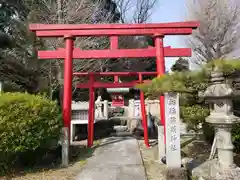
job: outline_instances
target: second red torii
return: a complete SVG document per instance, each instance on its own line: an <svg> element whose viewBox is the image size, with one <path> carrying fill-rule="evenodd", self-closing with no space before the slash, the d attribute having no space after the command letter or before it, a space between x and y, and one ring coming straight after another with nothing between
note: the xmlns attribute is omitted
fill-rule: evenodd
<svg viewBox="0 0 240 180"><path fill-rule="evenodd" d="M77 72L73 73L73 76L88 76L90 80L86 83L81 83L76 85L77 88L85 88L89 89L89 108L88 133L88 145L90 148L93 144L94 136L94 104L95 94L94 89L97 88L128 88L133 87L137 84L149 82L152 82L150 81L143 81L143 75L150 75L154 76L158 73L156 72ZM142 121L144 133L144 138L145 144L148 148L150 145L149 146L148 132L147 117L145 105L144 94L141 90L140 93L140 98L142 117ZM119 83L118 80L119 76L129 76L129 75L133 76L134 75L138 75L138 81L134 81L128 82ZM94 81L94 76L114 76L114 82L102 82L98 81L98 82Z"/></svg>

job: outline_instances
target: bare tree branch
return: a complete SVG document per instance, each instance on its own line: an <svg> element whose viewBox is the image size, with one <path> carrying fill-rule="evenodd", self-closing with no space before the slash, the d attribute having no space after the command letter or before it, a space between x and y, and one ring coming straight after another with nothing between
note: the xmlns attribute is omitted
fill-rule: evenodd
<svg viewBox="0 0 240 180"><path fill-rule="evenodd" d="M116 0L116 2L120 11L121 17L121 22L124 23L145 23L149 18L150 17L155 4L156 4L156 0Z"/></svg>
<svg viewBox="0 0 240 180"><path fill-rule="evenodd" d="M194 59L197 64L210 61L214 59L223 58L227 56L233 52L237 48L236 46L239 41L240 30L238 26L240 18L240 7L237 5L235 0L229 0L231 1L223 0L203 0L201 1L187 0L188 6L188 19L200 21L200 26L190 39L189 42L194 51L196 55Z"/></svg>
<svg viewBox="0 0 240 180"><path fill-rule="evenodd" d="M114 23L143 23L147 21L150 15L156 0L115 0L96 0L92 1L86 0L21 0L21 6L24 6L24 16L20 19L20 15L16 15L11 23L9 28L16 45L13 49L5 51L6 53L2 56L5 60L4 65L1 70L9 79L11 75L3 71L11 68L13 72L17 73L12 65L12 61L16 61L27 70L36 71L41 74L41 78L33 77L37 79L32 80L32 83L35 84L38 78L42 83L44 78L48 80L47 84L52 88L50 92L59 86L63 71L63 62L60 60L51 60L51 62L40 60L39 61L36 55L36 49L53 49L64 47L64 40L60 38L56 39L52 38L40 39L35 37L27 30L30 23L34 23L55 24L59 23L78 24ZM93 60L74 60L74 71L102 71L129 70L137 68L140 69L145 66L140 66L137 60L118 59L116 60L111 59ZM83 49L105 49L109 48L109 38L105 37L80 37L75 40L75 47ZM134 48L143 46L141 40L135 37L120 37L119 41L119 46L122 48ZM24 76L21 80L26 84L32 84ZM11 4L16 1L11 0ZM83 81L86 79L81 79L79 80ZM11 61L7 62L9 58Z"/></svg>

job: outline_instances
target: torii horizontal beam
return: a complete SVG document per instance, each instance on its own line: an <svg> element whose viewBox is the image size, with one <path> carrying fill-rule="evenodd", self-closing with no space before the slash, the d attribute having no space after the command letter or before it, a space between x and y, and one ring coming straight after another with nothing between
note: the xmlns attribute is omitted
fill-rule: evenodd
<svg viewBox="0 0 240 180"><path fill-rule="evenodd" d="M35 31L38 37L63 37L67 34L74 36L100 36L123 35L132 35L136 36L141 35L152 35L156 34L171 35L188 35L192 34L192 30L197 28L199 25L199 23L194 21L188 21L186 22L163 23L153 24L96 24L92 25L86 24L73 25L69 24L31 24L29 27L31 31Z"/></svg>
<svg viewBox="0 0 240 180"><path fill-rule="evenodd" d="M79 48L74 48L73 53L73 58L76 59L94 59L115 58L139 58L156 57L156 50L153 46L152 48L140 49L117 49L97 50L82 50ZM168 47L164 47L164 56L167 57L189 57L192 55L191 48L171 48L169 45ZM38 51L38 57L41 59L64 59L66 55L66 52L64 48L59 48L56 50L50 50Z"/></svg>
<svg viewBox="0 0 240 180"><path fill-rule="evenodd" d="M153 35L154 33L168 35L188 35L192 34L192 28L164 28L163 30L163 28L158 30L150 29L117 29L111 32L110 34L113 35L132 35L136 36L147 35ZM70 34L74 36L105 36L109 35L109 34L108 30L103 30L99 29L101 30L56 30L48 31L50 30L42 31L36 31L36 35L39 37L63 37L67 34Z"/></svg>
<svg viewBox="0 0 240 180"><path fill-rule="evenodd" d="M124 29L138 29L165 28L180 28L178 27L185 28L196 28L199 26L199 22L193 21L187 21L183 22L177 22L157 23L137 24L30 24L29 28L33 31L37 31L44 30L42 31L49 30L93 30L103 29L107 30Z"/></svg>
<svg viewBox="0 0 240 180"><path fill-rule="evenodd" d="M104 76L135 76L140 74L143 75L157 75L157 72L76 72L72 74L75 76L87 76L91 75Z"/></svg>
<svg viewBox="0 0 240 180"><path fill-rule="evenodd" d="M146 81L134 81L130 82L116 83L117 82L113 83L103 82L85 83L80 83L76 85L76 88L92 88L90 87L97 88L128 88L133 87L138 84L145 83L149 83L152 81L148 80L144 80Z"/></svg>

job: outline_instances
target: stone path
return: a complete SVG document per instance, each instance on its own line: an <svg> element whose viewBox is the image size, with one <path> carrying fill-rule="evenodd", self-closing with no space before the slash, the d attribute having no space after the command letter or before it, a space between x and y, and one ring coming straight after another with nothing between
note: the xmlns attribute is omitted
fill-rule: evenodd
<svg viewBox="0 0 240 180"><path fill-rule="evenodd" d="M137 140L133 138L129 137L112 137L104 140L100 146L96 150L93 157L90 158L79 175L77 176L77 180L147 180L139 148Z"/></svg>

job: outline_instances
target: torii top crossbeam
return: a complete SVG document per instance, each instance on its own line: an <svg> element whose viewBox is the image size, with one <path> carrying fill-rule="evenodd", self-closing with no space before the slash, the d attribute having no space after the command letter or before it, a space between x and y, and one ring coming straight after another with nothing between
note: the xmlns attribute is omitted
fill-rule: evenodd
<svg viewBox="0 0 240 180"><path fill-rule="evenodd" d="M179 22L167 23L145 24L93 24L95 25L89 24L82 24L78 25L68 24L31 24L29 27L31 31L35 31L37 36L42 37L63 37L67 34L71 34L73 36L101 36L124 35L135 35L133 36L142 35L152 35L156 34L169 35L188 35L192 34L192 30L197 28L199 25L199 23L194 21L189 21L187 22Z"/></svg>

